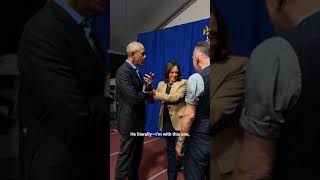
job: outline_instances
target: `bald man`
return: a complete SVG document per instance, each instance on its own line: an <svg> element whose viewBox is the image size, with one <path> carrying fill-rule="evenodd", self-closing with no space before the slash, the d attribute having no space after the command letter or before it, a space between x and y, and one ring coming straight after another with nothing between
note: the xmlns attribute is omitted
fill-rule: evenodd
<svg viewBox="0 0 320 180"><path fill-rule="evenodd" d="M281 180L320 179L319 171L320 155L320 123L319 119L320 95L320 85L317 80L320 64L319 58L320 40L320 0L266 0L267 7L273 24L279 35L266 40L255 49L250 58L247 75L247 86L245 92L245 103L243 113L240 122L245 131L244 139L238 161L236 171L233 177L234 180L243 180L266 179Z"/></svg>
<svg viewBox="0 0 320 180"><path fill-rule="evenodd" d="M210 141L210 127L209 123L210 119L210 101L207 100L210 99L210 43L207 41L197 42L193 52L192 60L196 73L192 74L188 79L188 84L185 98L186 106L181 125L180 133L186 135L179 136L176 145L176 152L178 156L183 156L183 162L185 177L186 180L198 180L209 179L210 147L209 143Z"/></svg>
<svg viewBox="0 0 320 180"><path fill-rule="evenodd" d="M139 174L138 172L142 154L144 137L138 136L131 136L130 133L144 132L144 130L146 119L146 111L145 100L148 96L143 93L143 78L138 70L144 63L146 56L144 46L138 42L132 42L127 45L126 51L127 53L127 58L123 65L117 70L116 77L116 88L117 118L119 122L120 144L120 151L117 162L116 169L116 180L122 180L126 179L133 180L139 180Z"/></svg>

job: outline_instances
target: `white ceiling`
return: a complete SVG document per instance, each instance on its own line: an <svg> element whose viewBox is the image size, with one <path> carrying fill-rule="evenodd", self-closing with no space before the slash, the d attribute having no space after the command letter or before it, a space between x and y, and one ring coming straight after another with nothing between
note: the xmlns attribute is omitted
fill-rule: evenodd
<svg viewBox="0 0 320 180"><path fill-rule="evenodd" d="M170 19L185 8L197 0L110 0L110 53L125 54L125 48L128 43L137 39L138 33L146 32L155 30L160 27L170 22L169 18Z"/></svg>

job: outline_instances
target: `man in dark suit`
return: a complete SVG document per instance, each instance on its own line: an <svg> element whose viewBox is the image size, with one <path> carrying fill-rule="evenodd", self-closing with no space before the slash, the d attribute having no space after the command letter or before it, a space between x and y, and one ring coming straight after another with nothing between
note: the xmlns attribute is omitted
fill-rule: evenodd
<svg viewBox="0 0 320 180"><path fill-rule="evenodd" d="M26 25L20 43L18 59L18 64L21 75L18 103L18 117L21 123L21 131L23 170L24 179L33 180L54 180L107 179L104 173L106 170L106 148L107 138L105 137L106 131L105 107L104 98L105 68L102 57L102 53L91 32L90 18L105 9L105 0L90 1L84 0L54 0L48 2Z"/></svg>
<svg viewBox="0 0 320 180"><path fill-rule="evenodd" d="M149 96L143 93L143 82L142 78L137 69L143 65L146 57L144 46L138 42L132 42L127 45L126 51L127 53L127 59L124 63L118 70L116 76L116 90L117 112L117 118L119 122L120 142L120 151L117 162L116 171L116 180L123 180L127 178L130 180L139 180L139 176L138 172L142 154L144 137L138 136L130 136L130 133L144 132L146 117L145 99Z"/></svg>

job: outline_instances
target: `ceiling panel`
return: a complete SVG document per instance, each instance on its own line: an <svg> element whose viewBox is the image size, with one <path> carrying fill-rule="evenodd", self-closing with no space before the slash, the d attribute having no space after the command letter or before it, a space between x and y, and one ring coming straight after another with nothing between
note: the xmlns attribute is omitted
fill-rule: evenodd
<svg viewBox="0 0 320 180"><path fill-rule="evenodd" d="M125 48L127 44L131 41L136 40L138 33L152 31L156 29L179 10L187 4L196 1L194 0L110 0L110 52L114 52L118 53L125 54Z"/></svg>

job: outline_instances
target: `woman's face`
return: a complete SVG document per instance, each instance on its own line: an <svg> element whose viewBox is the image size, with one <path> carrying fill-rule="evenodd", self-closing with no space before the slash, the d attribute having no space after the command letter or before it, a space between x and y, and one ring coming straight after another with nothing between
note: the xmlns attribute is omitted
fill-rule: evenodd
<svg viewBox="0 0 320 180"><path fill-rule="evenodd" d="M178 77L178 71L179 73L178 68L177 66L174 66L171 70L169 74L169 83L172 83L177 81Z"/></svg>

